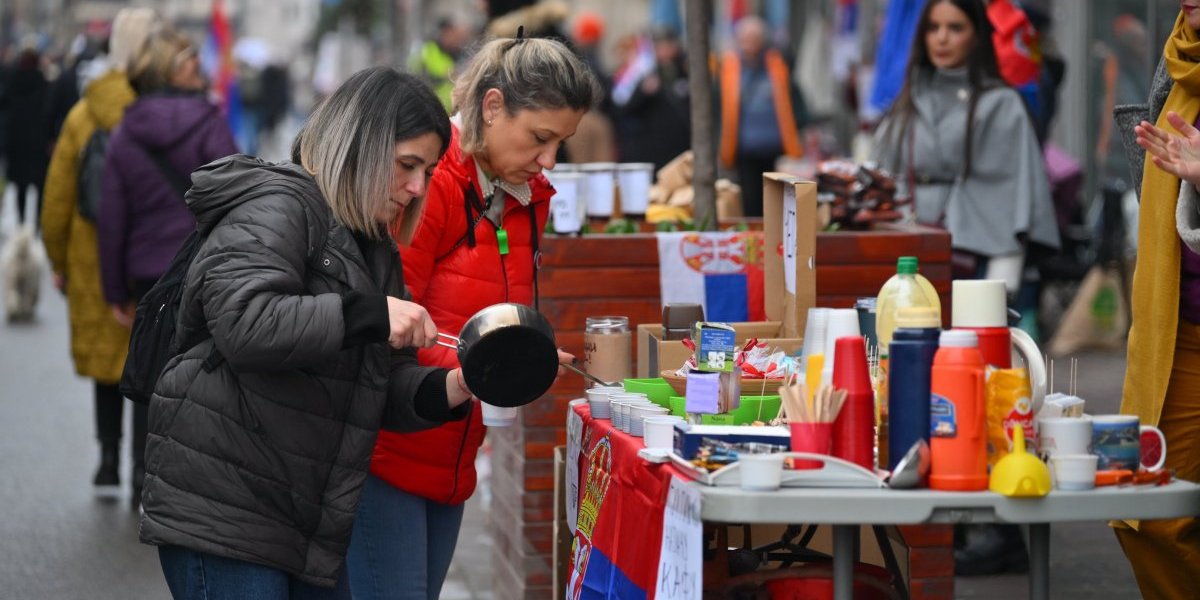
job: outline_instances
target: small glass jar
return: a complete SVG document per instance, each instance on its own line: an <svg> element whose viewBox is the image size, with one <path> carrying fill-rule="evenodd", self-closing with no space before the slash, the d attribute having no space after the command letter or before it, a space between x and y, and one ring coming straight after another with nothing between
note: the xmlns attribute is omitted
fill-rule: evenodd
<svg viewBox="0 0 1200 600"><path fill-rule="evenodd" d="M623 316L586 317L584 343L584 368L587 372L604 381L612 383L620 383L632 376L632 338L628 318Z"/></svg>

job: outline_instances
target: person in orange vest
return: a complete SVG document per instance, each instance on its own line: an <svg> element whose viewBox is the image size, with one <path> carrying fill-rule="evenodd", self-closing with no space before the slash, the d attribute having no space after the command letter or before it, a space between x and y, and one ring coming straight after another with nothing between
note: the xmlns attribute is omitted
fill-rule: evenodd
<svg viewBox="0 0 1200 600"><path fill-rule="evenodd" d="M780 156L799 157L804 153L799 132L807 121L807 112L802 96L792 82L791 68L779 50L769 47L766 42L766 23L759 17L751 15L740 19L735 26L736 51L724 52L719 65L720 146L719 156L722 167L736 170L741 189L744 216L762 216L762 173L775 170L775 163Z"/></svg>

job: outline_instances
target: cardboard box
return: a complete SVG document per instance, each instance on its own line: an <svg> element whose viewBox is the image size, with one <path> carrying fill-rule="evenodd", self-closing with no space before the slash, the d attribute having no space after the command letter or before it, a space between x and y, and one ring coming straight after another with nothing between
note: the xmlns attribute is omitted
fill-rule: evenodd
<svg viewBox="0 0 1200 600"><path fill-rule="evenodd" d="M637 326L637 378L659 377L661 371L666 369L675 370L684 364L692 352L681 341L669 340L662 340L663 330L662 324L642 324ZM779 321L731 323L735 330L739 348L749 339L756 338L789 354L793 354L799 351L803 345L800 336L789 337L781 335L782 325Z"/></svg>
<svg viewBox="0 0 1200 600"><path fill-rule="evenodd" d="M805 329L808 309L816 305L816 279L815 264L817 223L817 184L785 174L772 172L763 174L764 228L764 273L765 311L768 319L782 322L782 336L793 338L801 337Z"/></svg>

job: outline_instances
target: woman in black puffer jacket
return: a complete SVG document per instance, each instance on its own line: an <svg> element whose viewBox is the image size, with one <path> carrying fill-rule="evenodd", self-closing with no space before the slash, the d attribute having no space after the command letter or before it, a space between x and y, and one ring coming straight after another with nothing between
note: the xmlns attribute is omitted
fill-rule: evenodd
<svg viewBox="0 0 1200 600"><path fill-rule="evenodd" d="M429 176L451 137L447 115L432 92L415 78L379 66L354 75L317 108L296 140L293 163L271 165L243 155L221 159L196 171L186 200L206 237L187 275L176 336L190 349L168 362L150 405L141 541L158 546L164 573L174 598L350 598L343 566L357 504L378 428L414 431L464 416L469 396L460 371L418 366L414 348L433 345L437 331L423 308L407 301L396 241L407 242L419 218Z"/></svg>

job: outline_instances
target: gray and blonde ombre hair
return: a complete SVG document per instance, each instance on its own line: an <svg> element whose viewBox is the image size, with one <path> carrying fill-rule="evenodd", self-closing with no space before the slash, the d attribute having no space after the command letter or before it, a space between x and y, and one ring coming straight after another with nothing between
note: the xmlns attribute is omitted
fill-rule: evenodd
<svg viewBox="0 0 1200 600"><path fill-rule="evenodd" d="M590 110L601 98L601 87L589 68L566 46L558 41L536 38L508 38L489 41L481 47L455 81L452 97L454 110L461 115L460 146L465 154L474 155L484 152L483 129L483 97L489 89L495 88L501 92L507 113L511 116L524 109L535 110L569 108L580 111Z"/></svg>
<svg viewBox="0 0 1200 600"><path fill-rule="evenodd" d="M293 145L293 159L311 173L337 221L352 230L380 240L390 232L398 242L408 244L419 222L425 197L418 198L409 204L396 222L385 226L375 222L375 216L389 199L391 182L395 167L394 151L396 143L432 132L442 138L439 156L445 152L450 140L450 124L446 111L428 86L414 76L386 67L372 67L353 74L315 109L302 128Z"/></svg>

